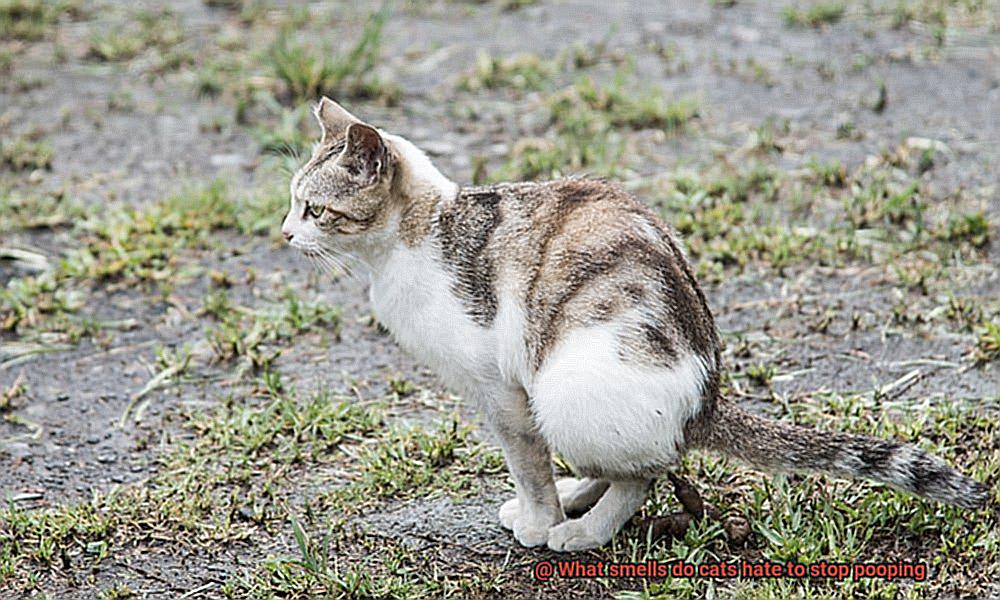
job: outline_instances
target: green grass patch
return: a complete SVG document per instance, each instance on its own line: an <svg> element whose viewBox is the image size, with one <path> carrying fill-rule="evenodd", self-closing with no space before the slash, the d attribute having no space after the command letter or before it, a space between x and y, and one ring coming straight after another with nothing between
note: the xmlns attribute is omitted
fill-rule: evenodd
<svg viewBox="0 0 1000 600"><path fill-rule="evenodd" d="M497 475L504 472L504 464L500 453L470 440L471 426L459 424L457 414L430 431L419 425L394 427L376 443L362 446L357 454L354 469L357 474L355 480L350 484L327 494L326 501L344 511L357 512L384 498L404 499L416 496L427 498L443 494L455 497L464 497L479 490L477 481L486 475Z"/></svg>
<svg viewBox="0 0 1000 600"><path fill-rule="evenodd" d="M168 54L173 47L185 41L183 26L178 16L167 10L157 12L141 11L128 21L125 26L96 33L91 36L86 56L90 60L101 62L127 62L149 49L155 48L162 54Z"/></svg>
<svg viewBox="0 0 1000 600"><path fill-rule="evenodd" d="M626 127L636 129L653 129L674 130L682 128L699 116L699 105L692 99L669 100L659 91L652 89L634 89L626 85L625 71L620 71L610 85L602 86L589 77L580 78L576 84L550 100L551 119L559 127L571 129L583 126L598 127Z"/></svg>
<svg viewBox="0 0 1000 600"><path fill-rule="evenodd" d="M143 285L166 293L175 285L200 273L197 252L219 248L219 240L212 234L221 230L235 230L244 234L263 233L278 224L286 201L278 194L264 193L239 199L230 194L221 181L208 186L184 192L143 208L123 207L119 210L99 211L92 207L84 209L71 203L52 220L43 213L47 207L65 205L46 196L20 198L6 204L12 210L2 223L8 229L13 225L49 225L73 220L72 232L79 245L66 251L64 259L50 260L50 268L39 274L11 279L0 291L0 331L12 331L20 335L43 332L63 332L75 340L90 330L83 326L89 321L72 315L84 306L91 285L118 286Z"/></svg>
<svg viewBox="0 0 1000 600"><path fill-rule="evenodd" d="M689 97L671 101L654 89L643 90L627 83L628 70L621 70L609 85L600 85L589 77L580 78L573 86L549 96L546 102L551 133L548 137L526 138L515 144L501 166L488 175L491 181L549 179L584 170L603 175L614 176L627 166L625 147L626 141L620 129L657 129L671 133L681 131L700 115L698 103Z"/></svg>
<svg viewBox="0 0 1000 600"><path fill-rule="evenodd" d="M315 102L324 95L340 98L375 98L388 102L394 101L398 94L392 86L375 78L374 70L380 59L383 26L389 13L382 11L371 15L358 39L353 46L341 53L332 52L328 49L318 50L310 46L292 41L290 31L282 32L268 50L265 57L266 65L285 88L285 95L291 103Z"/></svg>
<svg viewBox="0 0 1000 600"><path fill-rule="evenodd" d="M79 3L74 1L44 0L0 0L0 40L38 41L52 34L61 15L69 13L76 13L79 9Z"/></svg>
<svg viewBox="0 0 1000 600"><path fill-rule="evenodd" d="M966 261L979 262L989 236L990 224L981 212L966 213L961 206L929 202L919 181L890 166L861 167L850 174L837 163L822 164L812 160L806 174L791 176L759 163L742 170L727 170L713 177L679 173L671 179L665 192L658 192L653 203L661 208L665 218L680 232L703 277L716 278L734 269L739 271L751 265L765 265L779 270L802 261L831 266L859 263L891 266L904 284L908 280L920 282L927 274L938 280L945 274L944 270L928 271L936 264L942 268L956 259L956 250ZM927 250L937 257L937 263L927 263Z"/></svg>
<svg viewBox="0 0 1000 600"><path fill-rule="evenodd" d="M197 434L194 442L181 441L159 461L159 473L144 485L127 486L104 494L96 493L92 501L36 510L23 510L11 506L0 512L0 545L9 550L0 563L0 583L30 584L23 574L99 563L113 552L155 536L172 535L178 540L197 540L201 543L233 541L246 538L253 529L269 521L285 519L276 487L288 465L314 464L338 459L335 449L348 438L370 434L380 426L385 414L378 407L363 406L322 393L302 400L290 395L271 396L252 406L233 400L210 412L192 415L186 427Z"/></svg>
<svg viewBox="0 0 1000 600"><path fill-rule="evenodd" d="M824 25L836 23L842 18L846 10L846 6L840 2L827 2L823 1L814 4L804 9L794 6L785 8L782 12L785 22L788 26L799 27L809 27L818 28Z"/></svg>
<svg viewBox="0 0 1000 600"><path fill-rule="evenodd" d="M15 189L0 191L0 232L10 232L20 230L38 230L72 226L82 219L86 218L87 209L61 192L42 194Z"/></svg>
<svg viewBox="0 0 1000 600"><path fill-rule="evenodd" d="M0 141L0 166L19 171L51 168L53 153L51 145L43 140L36 140L26 136L20 136Z"/></svg>
<svg viewBox="0 0 1000 600"><path fill-rule="evenodd" d="M299 335L317 329L332 335L334 339L339 340L341 316L338 308L321 303L301 300L292 290L286 290L284 302L268 308L256 309L232 305L223 289L217 289L205 297L203 312L213 315L219 322L207 331L207 340L215 360L230 362L237 360L240 364L237 374L238 378L250 372L269 371L272 364L282 351L275 344L281 342L289 343Z"/></svg>
<svg viewBox="0 0 1000 600"><path fill-rule="evenodd" d="M535 54L524 53L506 57L495 57L481 50L477 55L473 71L459 79L459 88L468 91L479 91L485 89L497 89L508 88L518 90L542 90L559 71L559 61L544 59Z"/></svg>
<svg viewBox="0 0 1000 600"><path fill-rule="evenodd" d="M495 474L503 467L497 453L469 440L467 427L457 425L454 417L428 429L390 424L387 404L319 393L305 398L279 391L280 386L268 386L259 398L232 398L216 408L189 415L184 426L194 439L178 439L158 460L158 472L149 481L120 488L82 503L32 510L10 506L0 512L0 584L27 591L40 589L48 576L69 570L96 567L105 559L152 538L209 546L229 544L271 531L290 520L298 527L288 507L287 488L321 466L344 463L359 475L337 498L370 502L389 495L428 494L438 488L445 493L462 495L476 490L475 478ZM309 548L303 531L298 528L299 542Z"/></svg>
<svg viewBox="0 0 1000 600"><path fill-rule="evenodd" d="M975 359L977 363L982 364L1000 361L1000 324L994 321L986 321L984 320L977 338L973 353Z"/></svg>
<svg viewBox="0 0 1000 600"><path fill-rule="evenodd" d="M725 580L670 578L635 595L624 594L619 597L670 598L736 597L743 598L809 597L910 598L982 595L997 575L1000 552L996 520L984 515L919 499L872 484L837 480L816 476L768 476L704 455L691 455L685 467L705 495L705 499L728 515L739 514L749 521L752 532L745 546L733 546L720 522L707 521L693 527L682 540L647 542L639 530L619 535L612 550L600 552L604 560L684 560L691 563L749 560L814 564L820 562L920 562L928 566L929 577L925 582L868 580L838 582L830 579ZM869 395L829 393L791 404L796 421L826 428L907 440L947 458L981 481L994 481L1000 469L1000 450L996 414L948 401L907 407L899 404L877 406ZM674 511L669 483L660 483L645 511L651 515Z"/></svg>

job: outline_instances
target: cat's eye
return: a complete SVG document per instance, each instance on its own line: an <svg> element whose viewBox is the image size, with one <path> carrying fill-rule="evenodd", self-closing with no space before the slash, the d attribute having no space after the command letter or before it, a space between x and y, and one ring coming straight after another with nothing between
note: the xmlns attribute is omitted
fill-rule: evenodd
<svg viewBox="0 0 1000 600"><path fill-rule="evenodd" d="M316 205L307 203L305 207L305 212L308 216L312 218L317 219L322 216L325 210L325 206L320 205Z"/></svg>

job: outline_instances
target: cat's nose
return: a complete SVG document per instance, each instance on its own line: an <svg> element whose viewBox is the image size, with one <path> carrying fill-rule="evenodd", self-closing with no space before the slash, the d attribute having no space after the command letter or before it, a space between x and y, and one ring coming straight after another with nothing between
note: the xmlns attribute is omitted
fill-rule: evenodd
<svg viewBox="0 0 1000 600"><path fill-rule="evenodd" d="M283 228L282 233L282 234L286 242L291 242L294 236L295 235L291 232Z"/></svg>

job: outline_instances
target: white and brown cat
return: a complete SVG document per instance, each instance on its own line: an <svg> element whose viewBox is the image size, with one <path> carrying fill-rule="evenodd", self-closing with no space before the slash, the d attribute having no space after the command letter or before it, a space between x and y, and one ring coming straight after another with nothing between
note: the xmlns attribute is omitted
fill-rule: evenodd
<svg viewBox="0 0 1000 600"><path fill-rule="evenodd" d="M501 442L517 494L500 508L500 520L524 546L547 545L557 551L583 550L606 544L643 504L652 480L673 470L687 448L707 448L771 471L810 471L877 481L929 498L971 509L986 503L988 489L913 445L856 435L823 432L754 416L719 397L720 349L712 315L676 236L648 209L613 183L587 178L462 188L442 175L413 143L364 123L325 97L315 110L324 134L312 156L291 180L291 208L282 225L283 236L296 249L323 262L354 256L371 269L371 300L377 317L402 346L428 363L451 389L477 402ZM582 479L553 480L552 451L564 457ZM577 519L565 516L594 505Z"/></svg>

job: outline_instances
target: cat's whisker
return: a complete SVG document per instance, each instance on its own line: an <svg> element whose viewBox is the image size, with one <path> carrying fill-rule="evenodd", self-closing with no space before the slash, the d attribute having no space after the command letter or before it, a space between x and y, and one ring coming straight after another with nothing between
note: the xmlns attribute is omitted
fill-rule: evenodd
<svg viewBox="0 0 1000 600"><path fill-rule="evenodd" d="M341 272L349 276L353 275L350 268L342 261L332 254L326 249L322 247L317 247L315 250L316 255L324 264L327 272L334 273L339 270Z"/></svg>
<svg viewBox="0 0 1000 600"><path fill-rule="evenodd" d="M348 277L357 279L359 277L349 263L353 260L368 266L365 262L357 257L349 255L329 246L320 244L321 250L331 258L334 259Z"/></svg>

